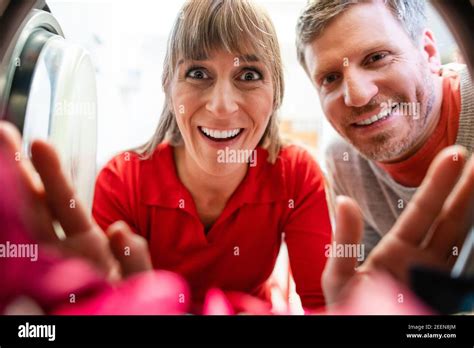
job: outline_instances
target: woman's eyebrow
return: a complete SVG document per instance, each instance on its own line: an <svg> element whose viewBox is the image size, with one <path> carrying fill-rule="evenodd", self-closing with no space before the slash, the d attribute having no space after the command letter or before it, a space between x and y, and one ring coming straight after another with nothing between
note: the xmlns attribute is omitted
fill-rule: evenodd
<svg viewBox="0 0 474 348"><path fill-rule="evenodd" d="M234 57L240 61L243 61L247 63L250 62L260 62L260 60L258 56L253 54L250 54L246 55L242 55ZM204 61L212 59L212 57L208 58L198 59L186 59L186 60L197 61ZM180 65L184 63L185 61L183 58L178 61L177 65Z"/></svg>
<svg viewBox="0 0 474 348"><path fill-rule="evenodd" d="M251 55L242 55L235 58L237 58L246 62L260 62L260 60L258 56L253 54L249 54Z"/></svg>

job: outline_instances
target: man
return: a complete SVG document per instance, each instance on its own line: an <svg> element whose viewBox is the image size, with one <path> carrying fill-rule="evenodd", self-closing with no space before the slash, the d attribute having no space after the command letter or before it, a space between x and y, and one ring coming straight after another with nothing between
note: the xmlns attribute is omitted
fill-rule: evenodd
<svg viewBox="0 0 474 348"><path fill-rule="evenodd" d="M328 120L345 141L335 141L328 149L330 182L335 194L352 197L339 199L336 210L336 241L358 243L362 226L356 205L361 208L364 224L363 243L367 254L373 250L362 268L363 272L375 269L387 270L401 280L406 280L408 267L416 263L443 266L452 266L473 220L474 208L474 179L473 162L463 165L474 149L474 91L471 78L463 65L457 72L441 66L438 50L432 32L425 28L425 13L424 2L420 0L352 1L330 0L316 0L309 3L299 19L297 30L297 47L299 60L318 92L322 108ZM330 260L325 273L326 294L330 301L336 299L343 286L354 274L354 259ZM463 147L448 147L455 144ZM464 172L458 181L464 166Z"/></svg>

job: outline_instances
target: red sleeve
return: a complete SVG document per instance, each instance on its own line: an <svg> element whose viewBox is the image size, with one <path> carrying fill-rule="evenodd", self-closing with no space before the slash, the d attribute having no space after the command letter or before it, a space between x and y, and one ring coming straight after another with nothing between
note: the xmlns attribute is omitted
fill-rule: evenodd
<svg viewBox="0 0 474 348"><path fill-rule="evenodd" d="M138 231L133 220L132 209L133 185L131 171L133 165L132 161L125 161L123 153L109 161L99 174L96 181L95 188L92 212L94 218L98 224L104 231L113 223L120 220L126 222L134 231Z"/></svg>
<svg viewBox="0 0 474 348"><path fill-rule="evenodd" d="M286 175L291 196L293 196L294 207L292 209L289 201L290 214L284 227L285 239L287 244L291 268L296 286L296 290L300 297L304 309L313 309L326 305L321 285L321 277L326 262L325 251L325 246L331 242L331 227L325 193L323 175L316 162L308 152L300 149L292 157L287 165L289 175Z"/></svg>

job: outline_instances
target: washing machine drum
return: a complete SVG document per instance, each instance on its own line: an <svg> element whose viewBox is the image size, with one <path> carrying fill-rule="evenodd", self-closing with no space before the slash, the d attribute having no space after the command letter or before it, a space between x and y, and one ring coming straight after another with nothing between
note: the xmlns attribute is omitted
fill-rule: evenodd
<svg viewBox="0 0 474 348"><path fill-rule="evenodd" d="M29 147L32 140L38 138L47 139L54 144L60 154L64 170L70 177L82 201L91 207L96 168L96 145L97 141L96 94L95 72L90 57L82 48L67 42L57 21L48 11L32 8L24 18L16 21L10 21L18 26L4 50L0 68L0 117L9 121L16 125L22 134L24 155L29 155ZM0 20L8 20L8 8Z"/></svg>

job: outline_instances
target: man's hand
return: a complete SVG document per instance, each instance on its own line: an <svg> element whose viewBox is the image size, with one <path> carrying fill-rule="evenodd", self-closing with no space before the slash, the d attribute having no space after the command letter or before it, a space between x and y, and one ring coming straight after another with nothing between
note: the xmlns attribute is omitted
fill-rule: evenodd
<svg viewBox="0 0 474 348"><path fill-rule="evenodd" d="M443 150L434 160L423 182L393 227L372 251L362 266L358 267L356 258L330 258L323 273L323 288L327 302L331 304L345 299L351 288L376 272L390 273L394 278L405 284L408 282L409 268L415 264L450 269L453 265L474 219L474 156L466 163L467 153L462 147L453 146ZM339 244L356 244L361 242L363 230L363 220L356 202L347 197L338 197L336 205L336 224L335 241Z"/></svg>
<svg viewBox="0 0 474 348"><path fill-rule="evenodd" d="M32 142L31 151L32 163L27 159L21 158L21 137L15 126L0 120L0 151L4 151L9 159L15 164L26 201L25 223L29 226L34 238L41 243L53 245L67 255L81 256L96 265L99 270L103 272L108 279L113 281L134 273L152 269L151 261L146 240L131 231L127 224L119 221L111 225L105 234L92 219L83 205L78 199L71 184L65 175L61 168L59 157L53 146L42 140ZM60 240L54 230L53 223L59 223L67 237ZM124 254L125 247L130 247L130 253Z"/></svg>

